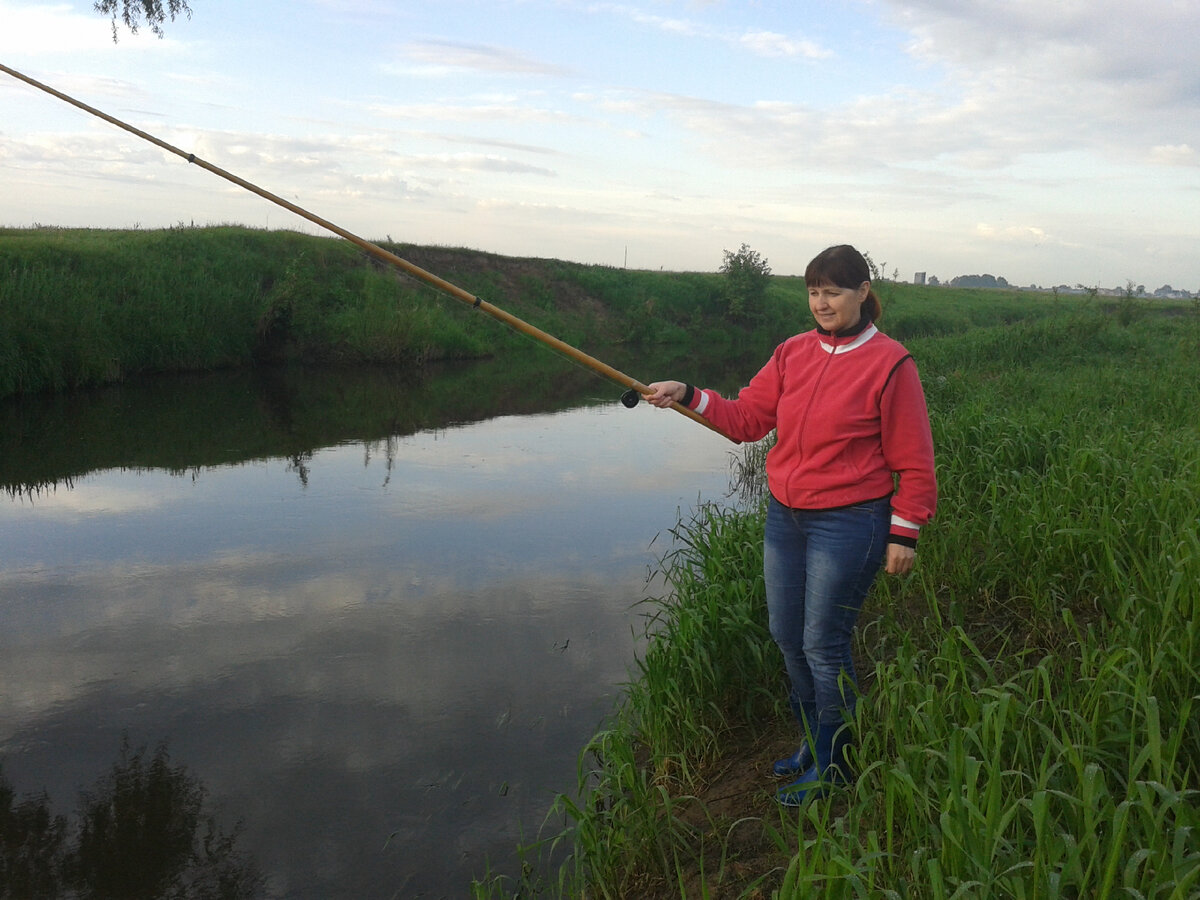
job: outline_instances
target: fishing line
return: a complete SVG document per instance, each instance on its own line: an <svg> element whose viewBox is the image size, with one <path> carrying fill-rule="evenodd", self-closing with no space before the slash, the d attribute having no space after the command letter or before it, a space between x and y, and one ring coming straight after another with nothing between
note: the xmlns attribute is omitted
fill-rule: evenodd
<svg viewBox="0 0 1200 900"><path fill-rule="evenodd" d="M211 163L17 71L1 63L0 70L15 78L163 149L283 208L354 244L371 255L455 298L557 351L561 355L580 364L626 388L622 400L627 406L631 391L641 395L653 393L648 386L513 315L359 236ZM672 403L671 408L715 432L732 440L707 420L692 410L677 403Z"/></svg>

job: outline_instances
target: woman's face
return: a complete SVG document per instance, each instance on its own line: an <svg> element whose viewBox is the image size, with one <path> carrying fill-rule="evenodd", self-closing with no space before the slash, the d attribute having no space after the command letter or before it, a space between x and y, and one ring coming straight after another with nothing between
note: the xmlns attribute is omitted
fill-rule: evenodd
<svg viewBox="0 0 1200 900"><path fill-rule="evenodd" d="M843 288L832 285L821 285L810 287L808 291L810 310L818 325L827 331L835 333L857 325L860 319L862 305L870 291L870 281L865 281L857 288Z"/></svg>

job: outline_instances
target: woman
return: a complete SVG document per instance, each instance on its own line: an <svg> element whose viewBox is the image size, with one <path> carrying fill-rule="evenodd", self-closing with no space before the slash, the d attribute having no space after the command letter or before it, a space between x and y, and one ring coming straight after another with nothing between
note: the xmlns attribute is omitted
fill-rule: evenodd
<svg viewBox="0 0 1200 900"><path fill-rule="evenodd" d="M797 753L773 764L777 777L800 776L776 793L780 802L793 807L850 776L846 755L857 690L851 654L851 636L861 605L881 565L892 575L912 570L919 528L933 517L936 501L933 446L925 400L915 363L902 346L875 329L882 308L871 287L868 263L853 246L830 246L810 262L804 275L816 328L786 340L734 401L674 380L652 383L646 399L659 408L677 402L697 411L732 438L755 442L776 428L777 440L765 459L770 496L765 526L764 570L770 633L782 651L791 686L789 701L803 733Z"/></svg>

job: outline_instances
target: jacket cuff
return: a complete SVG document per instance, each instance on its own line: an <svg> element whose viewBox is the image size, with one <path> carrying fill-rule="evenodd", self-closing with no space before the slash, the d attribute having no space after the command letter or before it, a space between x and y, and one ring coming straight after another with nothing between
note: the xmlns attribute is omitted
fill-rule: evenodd
<svg viewBox="0 0 1200 900"><path fill-rule="evenodd" d="M916 547L920 529L920 525L906 520L899 516L892 514L888 542L915 548Z"/></svg>

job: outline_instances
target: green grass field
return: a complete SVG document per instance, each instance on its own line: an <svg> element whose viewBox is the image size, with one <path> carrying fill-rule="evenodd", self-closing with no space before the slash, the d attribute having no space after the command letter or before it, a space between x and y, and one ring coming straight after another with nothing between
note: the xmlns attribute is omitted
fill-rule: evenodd
<svg viewBox="0 0 1200 900"><path fill-rule="evenodd" d="M571 848L567 861L548 872L534 863L523 883L499 878L476 885L477 896L699 897L860 898L1200 898L1200 424L1200 311L1193 306L1120 309L969 291L945 292L893 291L881 327L902 332L921 369L934 427L941 498L937 521L925 531L913 576L880 580L861 617L857 651L866 694L858 709L860 779L855 785L795 813L774 808L767 769L773 748L791 747L781 663L767 632L761 578L761 501L753 499L762 452L751 448L742 465L750 499L731 508L705 507L677 528L682 548L662 562L666 588L649 602L648 641L621 708L580 758L579 792L562 795L529 859Z"/></svg>

